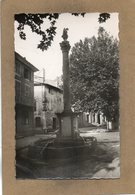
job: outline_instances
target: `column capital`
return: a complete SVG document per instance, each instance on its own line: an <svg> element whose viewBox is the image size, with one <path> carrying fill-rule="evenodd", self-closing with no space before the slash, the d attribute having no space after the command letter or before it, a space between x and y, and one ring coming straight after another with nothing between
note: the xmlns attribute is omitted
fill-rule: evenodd
<svg viewBox="0 0 135 195"><path fill-rule="evenodd" d="M62 41L60 44L60 45L62 52L68 52L69 51L71 47L69 43L69 41Z"/></svg>

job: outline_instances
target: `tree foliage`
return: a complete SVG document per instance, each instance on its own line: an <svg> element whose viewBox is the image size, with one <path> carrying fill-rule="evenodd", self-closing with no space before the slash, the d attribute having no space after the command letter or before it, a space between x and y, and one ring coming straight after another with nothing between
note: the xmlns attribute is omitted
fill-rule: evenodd
<svg viewBox="0 0 135 195"><path fill-rule="evenodd" d="M76 43L72 49L70 57L70 74L71 80L72 102L76 109L79 108L79 110L88 111L102 111L108 120L115 120L115 118L118 118L119 112L119 82L118 84L119 78L119 67L118 58L119 60L118 51L118 41L112 38L101 26L98 31L98 37L87 38L86 37L84 41L80 40L80 42Z"/></svg>
<svg viewBox="0 0 135 195"><path fill-rule="evenodd" d="M24 27L26 26L26 25L30 27L32 31L33 32L41 36L41 40L37 47L43 51L48 49L48 47L50 47L53 41L56 34L57 25L56 24L60 14L59 13L55 13L37 14L30 14L20 13L22 14L17 14L15 15L15 19L18 23L17 30L18 28L19 35L21 39L26 40L26 35ZM100 24L101 22L105 22L110 16L110 14L106 13L101 13L99 16L98 22L99 20ZM45 19L49 21L49 27L45 30L42 29L42 25L45 21ZM80 15L84 17L85 13L72 13L72 15L76 16Z"/></svg>

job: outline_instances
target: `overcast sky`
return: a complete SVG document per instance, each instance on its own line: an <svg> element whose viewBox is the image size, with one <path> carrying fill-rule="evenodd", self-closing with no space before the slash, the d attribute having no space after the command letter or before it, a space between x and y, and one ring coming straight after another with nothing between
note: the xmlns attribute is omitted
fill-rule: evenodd
<svg viewBox="0 0 135 195"><path fill-rule="evenodd" d="M90 38L94 35L97 36L97 32L99 27L100 26L104 27L106 31L116 38L118 38L119 29L118 24L119 26L118 19L118 13L113 13L111 14L111 18L106 21L105 23L101 24L98 23L98 21L99 13L91 13L85 14L85 16L84 17L80 16L73 16L70 14L66 13L60 15L58 20L56 24L57 26L56 35L53 42L51 46L48 50L43 52L39 49L37 49L37 45L40 41L41 40L40 36L34 33L32 33L29 27L25 27L26 36L27 40L21 40L19 36L19 34L16 28L17 24L17 22L15 22L15 37L14 35L15 43L15 51L17 52L24 57L26 57L26 59L40 70L44 69L45 67L46 75L46 79L54 79L62 74L62 54L59 43L62 41L61 35L62 37L63 28L69 28L68 35L69 35L68 40L70 42L71 48L77 42L81 39L82 41L86 37ZM44 27L47 28L48 24L46 20L44 23Z"/></svg>

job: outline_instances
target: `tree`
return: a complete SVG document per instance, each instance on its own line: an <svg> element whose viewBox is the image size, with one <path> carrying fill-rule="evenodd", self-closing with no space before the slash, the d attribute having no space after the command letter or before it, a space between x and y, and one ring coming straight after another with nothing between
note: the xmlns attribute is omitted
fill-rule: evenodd
<svg viewBox="0 0 135 195"><path fill-rule="evenodd" d="M98 37L87 38L86 37L84 41L80 40L80 42L76 43L72 49L70 57L70 70L71 84L72 98L72 102L76 109L78 108L83 111L102 111L109 121L113 121L119 117L119 83L118 85L119 77L119 66L118 62L119 58L118 53L118 41L112 38L101 26L98 31Z"/></svg>
<svg viewBox="0 0 135 195"><path fill-rule="evenodd" d="M41 36L41 40L37 47L43 51L48 49L48 47L50 47L52 42L53 42L55 34L56 36L56 31L57 27L56 23L59 18L60 13L55 13L49 14L51 13L41 14L28 14L22 13L20 14L16 14L15 17L15 22L16 20L18 24L17 28L19 33L20 38L25 40L26 39L26 35L24 27L26 26L26 25L30 27L32 31L33 32ZM110 14L106 13L101 13L98 20L100 23L105 22L109 17L110 19ZM49 26L45 31L42 29L42 25L45 21L46 20L44 19L49 20ZM80 15L84 17L85 13L72 13L72 15L76 16Z"/></svg>

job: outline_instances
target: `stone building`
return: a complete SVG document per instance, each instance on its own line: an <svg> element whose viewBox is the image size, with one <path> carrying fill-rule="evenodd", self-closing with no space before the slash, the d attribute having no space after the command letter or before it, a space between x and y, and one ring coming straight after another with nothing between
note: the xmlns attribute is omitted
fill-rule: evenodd
<svg viewBox="0 0 135 195"><path fill-rule="evenodd" d="M34 72L38 71L39 70L35 67L24 58L16 52L15 53L15 109L16 129L16 136L29 135L33 134L34 128Z"/></svg>
<svg viewBox="0 0 135 195"><path fill-rule="evenodd" d="M59 126L58 118L56 113L61 113L63 110L63 91L59 88L55 86L45 83L35 83L34 85L34 89L35 107L34 117L35 119L35 127L36 133L44 133L48 131L52 131L56 130Z"/></svg>
<svg viewBox="0 0 135 195"><path fill-rule="evenodd" d="M107 129L108 130L113 131L111 130L115 131L119 130L119 123L118 119L117 121L108 121L106 117L102 112L94 112L90 111L92 112L84 112L81 114L80 114L79 118L78 122L79 120L79 127L86 127L92 124L93 125L97 126L101 126Z"/></svg>
<svg viewBox="0 0 135 195"><path fill-rule="evenodd" d="M88 126L91 124L95 125L96 126L101 126L106 124L106 118L103 114L102 112L97 112L99 113L93 112L83 112L79 117L79 127L83 127Z"/></svg>

